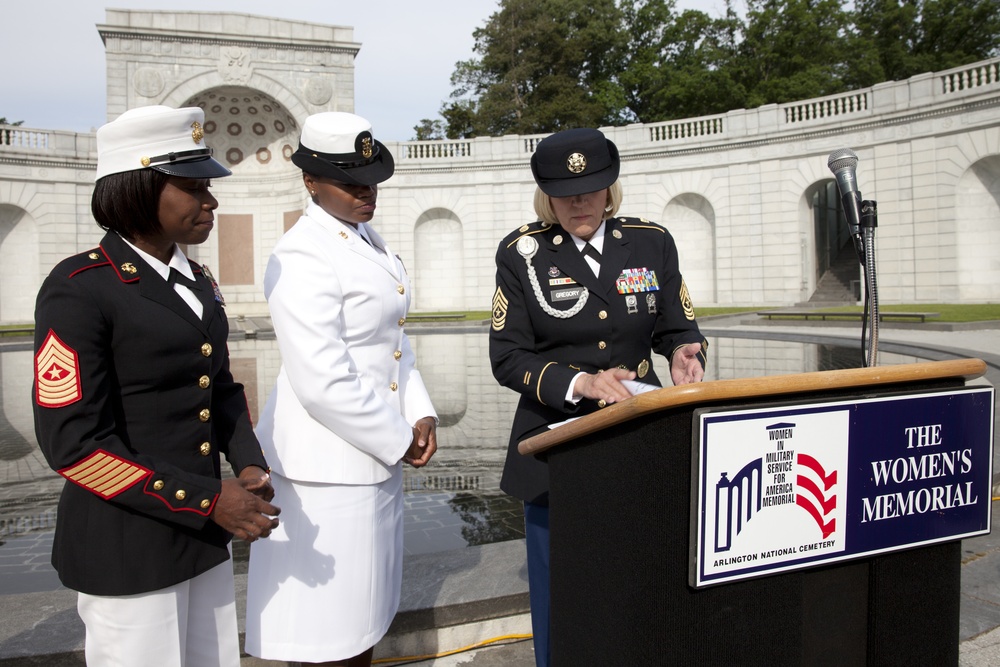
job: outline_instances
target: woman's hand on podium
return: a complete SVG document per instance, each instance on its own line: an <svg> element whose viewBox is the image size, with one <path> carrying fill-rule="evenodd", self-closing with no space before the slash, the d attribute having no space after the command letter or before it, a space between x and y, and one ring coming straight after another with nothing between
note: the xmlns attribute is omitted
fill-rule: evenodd
<svg viewBox="0 0 1000 667"><path fill-rule="evenodd" d="M704 369L698 357L702 349L701 343L691 343L676 349L671 357L670 364L671 378L675 386L699 382L704 378Z"/></svg>

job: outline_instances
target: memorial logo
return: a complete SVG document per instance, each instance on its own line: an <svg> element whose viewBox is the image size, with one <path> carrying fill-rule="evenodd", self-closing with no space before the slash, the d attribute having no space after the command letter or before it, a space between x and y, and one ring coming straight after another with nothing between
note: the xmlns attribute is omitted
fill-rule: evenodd
<svg viewBox="0 0 1000 667"><path fill-rule="evenodd" d="M845 520L847 414L841 410L821 413L796 415L794 419L764 418L712 424L703 470L706 486L702 536L705 572L721 574L747 568L771 568L786 562L798 562L843 549L842 527Z"/></svg>

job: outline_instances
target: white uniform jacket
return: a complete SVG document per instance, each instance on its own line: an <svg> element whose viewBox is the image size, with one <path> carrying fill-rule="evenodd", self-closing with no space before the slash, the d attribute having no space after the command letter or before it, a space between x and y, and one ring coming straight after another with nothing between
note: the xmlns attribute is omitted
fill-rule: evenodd
<svg viewBox="0 0 1000 667"><path fill-rule="evenodd" d="M386 480L405 453L412 439L411 425L424 416L437 417L419 373L414 367L415 359L403 327L410 300L410 287L403 265L374 230L364 224L370 239L386 251L383 255L349 227L310 202L304 215L278 242L266 268L264 286L283 363L257 427L258 437L274 472L298 481L349 484L371 484Z"/></svg>

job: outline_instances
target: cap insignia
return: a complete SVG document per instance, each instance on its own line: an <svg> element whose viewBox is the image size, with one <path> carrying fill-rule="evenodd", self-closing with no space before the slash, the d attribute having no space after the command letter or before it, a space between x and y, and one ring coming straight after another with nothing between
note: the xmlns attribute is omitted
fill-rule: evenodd
<svg viewBox="0 0 1000 667"><path fill-rule="evenodd" d="M580 153L572 153L567 160L567 168L571 173L578 174L582 172L586 169L587 163L586 157Z"/></svg>
<svg viewBox="0 0 1000 667"><path fill-rule="evenodd" d="M196 121L192 123L192 138L195 144L200 144L204 136L203 130L201 124Z"/></svg>
<svg viewBox="0 0 1000 667"><path fill-rule="evenodd" d="M361 140L361 152L363 157L367 159L372 157L373 154L372 139L369 135Z"/></svg>

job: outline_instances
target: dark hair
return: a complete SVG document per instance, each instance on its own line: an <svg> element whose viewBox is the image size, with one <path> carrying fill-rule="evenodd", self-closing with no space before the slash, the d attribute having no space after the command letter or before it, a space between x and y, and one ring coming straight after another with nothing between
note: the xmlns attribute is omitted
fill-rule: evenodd
<svg viewBox="0 0 1000 667"><path fill-rule="evenodd" d="M94 218L102 228L116 232L124 238L130 240L161 230L158 218L159 198L170 176L153 169L142 169L111 174L97 180L92 197L91 206Z"/></svg>

